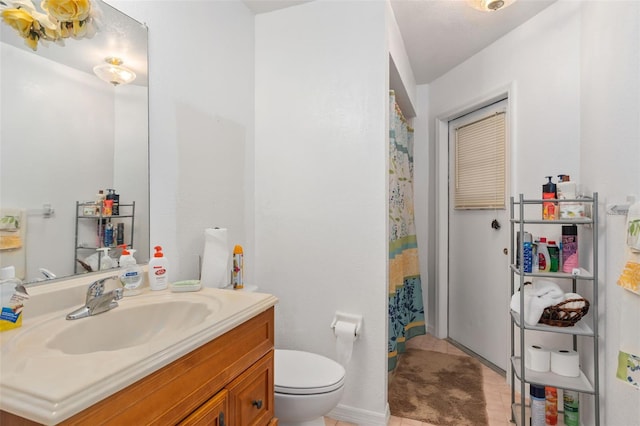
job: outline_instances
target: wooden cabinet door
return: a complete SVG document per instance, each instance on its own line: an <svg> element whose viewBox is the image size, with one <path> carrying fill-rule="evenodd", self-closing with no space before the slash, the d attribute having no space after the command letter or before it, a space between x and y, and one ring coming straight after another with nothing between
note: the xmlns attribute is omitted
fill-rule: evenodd
<svg viewBox="0 0 640 426"><path fill-rule="evenodd" d="M228 385L230 405L230 411L232 422L229 426L262 426L269 425L274 416L274 383L273 350L267 354L250 368Z"/></svg>
<svg viewBox="0 0 640 426"><path fill-rule="evenodd" d="M222 390L217 394L201 406L186 418L178 424L181 426L228 426L229 405L228 390Z"/></svg>

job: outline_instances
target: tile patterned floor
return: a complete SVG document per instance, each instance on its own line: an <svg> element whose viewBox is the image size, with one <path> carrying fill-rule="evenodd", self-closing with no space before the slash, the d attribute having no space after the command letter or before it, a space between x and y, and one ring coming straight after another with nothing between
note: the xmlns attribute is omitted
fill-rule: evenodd
<svg viewBox="0 0 640 426"><path fill-rule="evenodd" d="M490 368L483 365L484 392L487 405L487 413L489 421L489 426L503 426L514 425L510 421L510 400L511 396L510 392L510 388L507 384L505 378ZM468 355L447 341L438 339L430 335L424 335L413 338L408 342L406 346L425 350L429 350L463 356L468 356ZM441 426L404 418L391 416L388 426ZM325 417L325 426L358 426L351 423L339 421Z"/></svg>

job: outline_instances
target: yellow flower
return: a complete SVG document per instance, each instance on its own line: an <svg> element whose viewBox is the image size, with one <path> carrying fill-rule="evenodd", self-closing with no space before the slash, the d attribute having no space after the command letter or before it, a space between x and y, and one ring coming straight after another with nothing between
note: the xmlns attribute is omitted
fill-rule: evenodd
<svg viewBox="0 0 640 426"><path fill-rule="evenodd" d="M41 7L57 20L61 22L81 21L87 19L89 15L91 7L90 0L42 0Z"/></svg>
<svg viewBox="0 0 640 426"><path fill-rule="evenodd" d="M16 30L22 37L26 39L30 37L34 23L38 23L33 17L33 16L26 11L22 9L4 9L1 14L2 17L5 22Z"/></svg>

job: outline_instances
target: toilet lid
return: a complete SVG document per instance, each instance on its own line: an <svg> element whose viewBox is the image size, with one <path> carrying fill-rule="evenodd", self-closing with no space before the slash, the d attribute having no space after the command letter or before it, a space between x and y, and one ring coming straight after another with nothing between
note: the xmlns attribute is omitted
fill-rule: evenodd
<svg viewBox="0 0 640 426"><path fill-rule="evenodd" d="M277 349L275 353L275 392L287 394L316 394L330 392L339 388L344 384L345 370L342 365L328 358L317 354L301 351Z"/></svg>

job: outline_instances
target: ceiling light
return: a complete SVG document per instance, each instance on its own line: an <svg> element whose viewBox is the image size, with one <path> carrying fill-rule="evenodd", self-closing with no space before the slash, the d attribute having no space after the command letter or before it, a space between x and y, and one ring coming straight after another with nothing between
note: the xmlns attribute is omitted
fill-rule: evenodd
<svg viewBox="0 0 640 426"><path fill-rule="evenodd" d="M132 82L136 78L136 74L131 70L123 66L122 65L123 61L116 57L107 57L105 60L106 64L97 65L93 69L94 73L101 79L116 86L122 84L127 84Z"/></svg>
<svg viewBox="0 0 640 426"><path fill-rule="evenodd" d="M489 12L497 11L506 7L513 3L516 0L467 0L468 3L474 8L478 10Z"/></svg>

